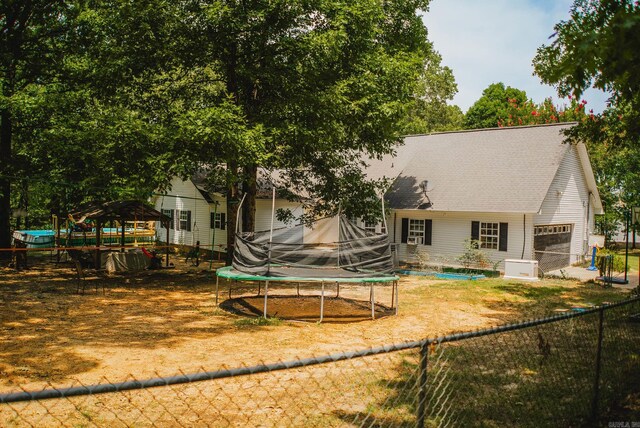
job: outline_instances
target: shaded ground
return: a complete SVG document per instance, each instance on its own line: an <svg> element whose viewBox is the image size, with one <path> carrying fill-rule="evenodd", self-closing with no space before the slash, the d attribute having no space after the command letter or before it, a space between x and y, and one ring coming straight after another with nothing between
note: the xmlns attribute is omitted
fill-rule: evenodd
<svg viewBox="0 0 640 428"><path fill-rule="evenodd" d="M214 280L208 272L176 262L177 268L123 276L99 277L89 274L86 294L76 294L77 283L74 272L68 265L38 265L20 274L7 268L0 269L0 388L5 391L20 385L27 389L40 387L45 381L64 386L72 378L89 384L105 379L117 381L132 375L137 378L205 370L277 361L402 342L450 332L484 327L512 320L550 314L559 309L621 299L624 292L558 280L549 280L535 284L498 280L470 281L445 281L406 276L400 281L399 316L389 316L391 287L380 287L376 292L377 308L383 316L375 321L365 319L370 315L369 287L341 286L340 299L327 299L326 319L344 321L344 313L363 314L359 322L306 323L282 321L262 321L237 315L262 312L262 299L253 297L257 291L255 284L234 286L232 301L227 299L227 284L221 280L221 308L215 305ZM305 298L295 298L295 287L270 287L270 295L289 295L289 298L270 298L271 314L295 315L295 311L312 321L319 310L319 289L314 285L304 289ZM93 287L96 283L101 287L97 293Z"/></svg>

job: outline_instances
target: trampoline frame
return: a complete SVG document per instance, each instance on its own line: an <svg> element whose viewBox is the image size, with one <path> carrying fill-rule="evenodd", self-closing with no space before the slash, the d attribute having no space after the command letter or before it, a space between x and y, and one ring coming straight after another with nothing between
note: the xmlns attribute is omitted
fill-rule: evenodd
<svg viewBox="0 0 640 428"><path fill-rule="evenodd" d="M368 277L335 278L325 277L279 277L254 275L234 270L232 266L227 266L216 270L216 306L219 306L219 281L221 277L231 280L239 281L258 281L258 296L260 296L261 282L265 282L263 317L267 319L268 297L268 288L270 282L281 282L285 283L298 282L298 296L299 294L299 283L304 282L310 282L321 283L320 306L320 322L322 322L324 317L324 309L325 287L327 283L335 283L337 287L336 297L339 297L339 283L353 283L369 284L370 288L371 320L375 320L375 284L392 282L392 290L391 309L394 309L394 314L398 315L398 304L399 300L398 285L399 277L395 275L376 276ZM229 297L231 297L231 284L229 284Z"/></svg>

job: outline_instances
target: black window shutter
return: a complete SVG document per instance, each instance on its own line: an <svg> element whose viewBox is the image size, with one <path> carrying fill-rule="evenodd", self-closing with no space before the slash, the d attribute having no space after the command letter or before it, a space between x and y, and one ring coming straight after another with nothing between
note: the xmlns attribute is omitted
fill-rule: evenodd
<svg viewBox="0 0 640 428"><path fill-rule="evenodd" d="M174 209L174 220L175 228L176 230L180 230L180 210L176 209L175 211Z"/></svg>
<svg viewBox="0 0 640 428"><path fill-rule="evenodd" d="M507 251L508 235L508 223L500 223L499 226L499 251Z"/></svg>
<svg viewBox="0 0 640 428"><path fill-rule="evenodd" d="M189 210L185 212L187 212L187 225L186 229L187 231L191 231L191 211Z"/></svg>
<svg viewBox="0 0 640 428"><path fill-rule="evenodd" d="M210 227L212 230L215 226L215 213L211 212L213 213L210 213Z"/></svg>
<svg viewBox="0 0 640 428"><path fill-rule="evenodd" d="M432 243L432 221L431 219L427 219L426 221L425 219L424 238L424 245L431 245Z"/></svg>
<svg viewBox="0 0 640 428"><path fill-rule="evenodd" d="M471 239L474 240L479 240L480 238L480 222L478 221L472 221L471 228Z"/></svg>
<svg viewBox="0 0 640 428"><path fill-rule="evenodd" d="M405 218L401 218L401 243L407 243L409 224L409 219Z"/></svg>
<svg viewBox="0 0 640 428"><path fill-rule="evenodd" d="M226 217L225 213L220 213L221 224L220 228L221 230L225 230L226 228Z"/></svg>

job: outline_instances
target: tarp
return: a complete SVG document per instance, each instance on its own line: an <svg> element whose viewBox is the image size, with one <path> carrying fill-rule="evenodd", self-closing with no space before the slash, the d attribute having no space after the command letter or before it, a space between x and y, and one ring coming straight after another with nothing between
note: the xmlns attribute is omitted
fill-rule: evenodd
<svg viewBox="0 0 640 428"><path fill-rule="evenodd" d="M105 267L108 273L121 272L132 272L144 270L150 265L150 258L146 256L141 252L128 252L124 253L118 252L112 252L107 255Z"/></svg>

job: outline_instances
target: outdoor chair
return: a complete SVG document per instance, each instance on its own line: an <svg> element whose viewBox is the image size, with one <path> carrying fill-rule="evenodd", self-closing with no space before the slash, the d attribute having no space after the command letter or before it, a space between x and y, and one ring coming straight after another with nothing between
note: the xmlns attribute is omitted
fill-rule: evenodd
<svg viewBox="0 0 640 428"><path fill-rule="evenodd" d="M84 269L80 260L78 259L73 259L75 267L76 272L77 288L76 293L80 294L80 288L82 288L82 294L84 294L86 285L86 275ZM95 285L96 291L97 294L99 285L97 281ZM105 287L103 282L102 286L103 292L103 296L105 293Z"/></svg>

